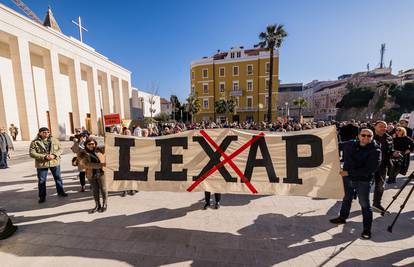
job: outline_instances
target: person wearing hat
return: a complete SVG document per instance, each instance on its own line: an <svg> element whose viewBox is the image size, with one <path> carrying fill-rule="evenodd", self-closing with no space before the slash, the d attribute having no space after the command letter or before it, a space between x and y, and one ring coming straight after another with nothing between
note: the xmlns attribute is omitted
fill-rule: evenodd
<svg viewBox="0 0 414 267"><path fill-rule="evenodd" d="M50 170L52 174L55 181L56 188L58 196L66 197L67 195L64 190L62 181L61 177L60 162L60 158L62 153L62 149L59 141L55 138L51 136L48 128L44 127L39 129L38 134L35 139L31 142L30 147L29 153L31 157L35 159L35 166L37 170L39 197L39 203L45 202L46 198L46 182L48 171Z"/></svg>

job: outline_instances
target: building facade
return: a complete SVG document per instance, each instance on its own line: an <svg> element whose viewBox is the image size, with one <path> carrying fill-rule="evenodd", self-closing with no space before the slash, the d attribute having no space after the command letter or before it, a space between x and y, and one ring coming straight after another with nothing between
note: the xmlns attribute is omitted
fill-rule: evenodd
<svg viewBox="0 0 414 267"><path fill-rule="evenodd" d="M297 98L303 97L303 83L290 83L288 84L280 84L278 90L278 103L277 105L279 109L279 114L284 117L287 117L295 119L299 119L299 107L293 103Z"/></svg>
<svg viewBox="0 0 414 267"><path fill-rule="evenodd" d="M195 121L207 120L210 121L226 120L233 121L244 121L249 120L262 121L266 119L268 98L269 75L270 65L269 60L270 52L263 49L245 49L242 47L237 47L225 52L218 51L215 55L198 60L192 62L190 71L191 89L190 93L201 100L201 109L199 113L195 115ZM277 101L279 73L279 56L277 51L275 51L273 64L272 107L272 120L276 120L278 111L277 106ZM221 99L227 100L234 99L236 103L235 111L231 114L217 114L215 111L215 103Z"/></svg>
<svg viewBox="0 0 414 267"><path fill-rule="evenodd" d="M140 120L144 118L150 118L159 115L161 111L160 96L151 93L145 92L133 87L132 90L132 109L135 110L133 119L138 119Z"/></svg>
<svg viewBox="0 0 414 267"><path fill-rule="evenodd" d="M85 127L94 134L98 134L102 128L101 114L119 113L123 119L130 119L131 74L128 70L112 62L89 46L61 33L51 11L48 10L44 25L35 22L7 7L0 3L0 125L8 126L13 124L20 128L19 139L30 140L35 137L39 128L45 126L49 128L54 136L64 140L74 132L74 128Z"/></svg>
<svg viewBox="0 0 414 267"><path fill-rule="evenodd" d="M172 103L166 99L165 98L161 98L160 100L161 108L161 113L166 113L164 114L171 115L172 113Z"/></svg>
<svg viewBox="0 0 414 267"><path fill-rule="evenodd" d="M371 71L363 72L358 72L353 74L339 75L338 80L330 81L313 81L305 85L303 94L305 99L308 101L308 106L305 111L304 115L308 114L313 116L315 120L330 120L335 119L338 111L337 105L348 92L347 86L349 82L355 86L360 86L371 87L375 86L380 82L389 82L399 84L400 82L400 78L392 74L390 68L384 68L380 69L375 69Z"/></svg>
<svg viewBox="0 0 414 267"><path fill-rule="evenodd" d="M401 84L404 85L407 83L414 83L414 69L410 69L405 71L400 71L398 75L399 76L401 80Z"/></svg>

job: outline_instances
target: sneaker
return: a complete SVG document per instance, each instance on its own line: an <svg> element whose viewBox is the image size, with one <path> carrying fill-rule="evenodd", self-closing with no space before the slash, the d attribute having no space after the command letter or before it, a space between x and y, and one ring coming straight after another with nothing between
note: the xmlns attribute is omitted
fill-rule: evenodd
<svg viewBox="0 0 414 267"><path fill-rule="evenodd" d="M45 202L45 198L43 197L41 198L39 198L38 203L44 203Z"/></svg>
<svg viewBox="0 0 414 267"><path fill-rule="evenodd" d="M65 197L69 196L68 195L67 193L63 192L62 193L58 193L58 196Z"/></svg>
<svg viewBox="0 0 414 267"><path fill-rule="evenodd" d="M371 207L373 207L373 209L379 212L384 212L385 210L385 208L380 204L375 204Z"/></svg>
<svg viewBox="0 0 414 267"><path fill-rule="evenodd" d="M208 203L206 203L203 208L203 210L205 210L211 205Z"/></svg>
<svg viewBox="0 0 414 267"><path fill-rule="evenodd" d="M346 222L346 220L340 217L336 217L338 218L330 219L329 221L334 224L345 224Z"/></svg>
<svg viewBox="0 0 414 267"><path fill-rule="evenodd" d="M361 235L361 238L364 239L371 239L371 232L368 230L364 230Z"/></svg>

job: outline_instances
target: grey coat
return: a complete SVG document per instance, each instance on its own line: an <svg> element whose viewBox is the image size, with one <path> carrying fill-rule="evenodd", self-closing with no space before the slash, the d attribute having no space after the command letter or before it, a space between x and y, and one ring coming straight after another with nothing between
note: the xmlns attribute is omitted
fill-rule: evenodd
<svg viewBox="0 0 414 267"><path fill-rule="evenodd" d="M0 152L2 152L4 153L14 149L12 141L10 137L7 133L0 133L1 137L0 138Z"/></svg>

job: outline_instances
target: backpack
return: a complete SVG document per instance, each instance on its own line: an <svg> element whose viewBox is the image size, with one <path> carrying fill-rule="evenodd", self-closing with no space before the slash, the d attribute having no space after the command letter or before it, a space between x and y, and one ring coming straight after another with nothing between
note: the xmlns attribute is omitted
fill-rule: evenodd
<svg viewBox="0 0 414 267"><path fill-rule="evenodd" d="M9 237L14 234L15 231L17 230L17 226L13 225L13 224L11 220L5 211L0 209L0 240L5 239Z"/></svg>

